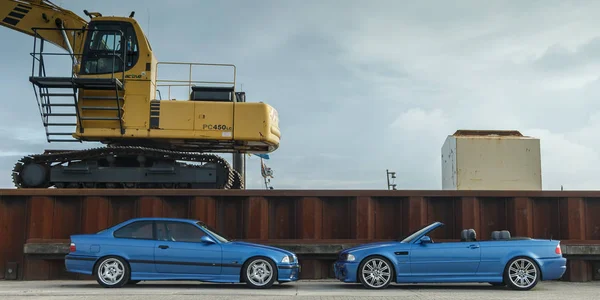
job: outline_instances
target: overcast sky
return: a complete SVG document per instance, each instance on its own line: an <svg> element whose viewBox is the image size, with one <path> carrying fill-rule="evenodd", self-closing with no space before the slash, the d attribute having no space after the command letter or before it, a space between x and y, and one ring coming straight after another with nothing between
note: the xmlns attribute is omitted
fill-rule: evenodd
<svg viewBox="0 0 600 300"><path fill-rule="evenodd" d="M440 151L446 137L459 129L512 129L541 139L543 189L596 189L600 163L600 51L597 13L600 8L599 1L450 1L352 1L348 0L270 1L85 1L63 0L54 2L83 16L83 9L126 17L133 9L147 34L159 61L234 63L238 68L238 82L242 83L249 101L264 101L274 106L279 112L282 134L281 146L266 163L274 169L273 187L277 189L386 189L386 168L398 172L398 189L441 189ZM0 187L12 187L10 172L15 161L24 154L75 146L67 144L47 144L29 79L33 38L0 26L2 46L0 85L4 90L0 118ZM251 157L247 162L248 188L262 188L259 160ZM85 144L76 148L98 146Z"/></svg>

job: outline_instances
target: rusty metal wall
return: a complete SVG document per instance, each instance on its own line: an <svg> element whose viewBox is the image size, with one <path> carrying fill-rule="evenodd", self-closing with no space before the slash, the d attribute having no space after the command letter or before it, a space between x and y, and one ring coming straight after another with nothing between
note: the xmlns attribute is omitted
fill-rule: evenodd
<svg viewBox="0 0 600 300"><path fill-rule="evenodd" d="M600 192L444 191L281 191L275 190L213 191L157 190L78 190L0 190L0 239L3 245L0 249L0 279L43 279L82 278L65 272L62 260L40 258L23 254L24 244L49 243L67 243L70 234L92 233L133 217L179 217L200 219L233 239L272 244L305 245L354 244L385 239L395 239L433 221L445 222L446 226L434 234L433 239L459 239L460 229L475 228L479 239L489 239L492 230L509 229L512 235L559 239L564 244L600 244ZM334 256L314 253L300 256L303 269L302 278L326 278L332 276L331 267ZM593 276L592 262L588 260L570 260L565 279L574 281L591 280Z"/></svg>

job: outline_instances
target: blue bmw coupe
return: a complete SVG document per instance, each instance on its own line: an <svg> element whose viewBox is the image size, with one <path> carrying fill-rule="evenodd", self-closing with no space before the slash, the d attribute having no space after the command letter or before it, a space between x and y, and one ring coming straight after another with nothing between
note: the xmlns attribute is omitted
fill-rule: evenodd
<svg viewBox="0 0 600 300"><path fill-rule="evenodd" d="M475 231L467 228L461 232L461 240L456 242L434 242L428 234L445 224L435 222L415 232L401 240L366 244L341 251L338 259L334 264L335 275L338 280L349 283L361 283L365 288L376 289L386 288L390 283L436 283L485 282L495 285L507 286L517 290L530 290L541 280L557 280L566 272L566 259L562 256L560 241L510 237L509 231L493 231L490 240L477 240Z"/></svg>
<svg viewBox="0 0 600 300"><path fill-rule="evenodd" d="M296 255L291 252L268 246L228 240L200 221L195 220L168 218L136 218L124 222L94 234L71 235L70 253L65 257L66 271L94 276L102 287L121 287L127 284L134 284L144 280L193 280L226 283L244 282L252 288L270 288L275 281L282 282L298 281L300 268Z"/></svg>

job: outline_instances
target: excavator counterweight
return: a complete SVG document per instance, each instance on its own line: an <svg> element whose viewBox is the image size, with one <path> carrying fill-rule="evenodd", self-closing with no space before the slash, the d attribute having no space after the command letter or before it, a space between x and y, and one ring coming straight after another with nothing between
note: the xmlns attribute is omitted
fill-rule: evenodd
<svg viewBox="0 0 600 300"><path fill-rule="evenodd" d="M270 153L279 147L280 136L278 114L274 108L263 102L246 102L246 93L236 91L236 67L230 64L158 62L146 36L132 14L127 17L104 16L100 13L84 12L89 21L46 0L34 1L0 0L0 25L34 37L33 66L29 80L33 86L48 142L101 142L107 147L83 150L52 151L23 157L13 168L13 181L18 188L192 188L237 189L244 188L244 176L217 153L229 153L237 156L247 153ZM49 53L44 47L47 42L59 46L71 58L72 72L63 76L46 76L47 61L56 57L64 57L65 53ZM192 80L192 69L210 67L231 69L231 79L202 81ZM161 79L158 73L161 66L179 66L189 70L189 77L182 79ZM186 98L172 99L170 90L182 87L188 89ZM58 128L74 128L72 132L63 132ZM162 91L166 89L168 97L162 100Z"/></svg>

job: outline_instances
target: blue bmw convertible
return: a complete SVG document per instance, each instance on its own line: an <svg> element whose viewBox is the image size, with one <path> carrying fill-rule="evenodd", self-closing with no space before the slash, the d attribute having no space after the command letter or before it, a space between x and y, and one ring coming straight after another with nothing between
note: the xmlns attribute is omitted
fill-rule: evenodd
<svg viewBox="0 0 600 300"><path fill-rule="evenodd" d="M144 280L193 280L226 283L244 282L252 288L270 288L275 281L282 283L298 280L300 268L296 255L291 252L268 246L227 240L203 223L195 220L168 218L139 218L129 220L94 234L71 235L70 253L65 258L66 271L94 276L102 287L121 287L127 284L134 284Z"/></svg>
<svg viewBox="0 0 600 300"><path fill-rule="evenodd" d="M475 229L466 229L461 232L461 240L456 242L434 242L428 234L445 224L435 222L415 232L401 240L366 244L341 251L338 259L334 264L335 275L338 280L349 283L361 283L365 288L378 289L385 288L391 283L436 283L484 282L500 286L506 285L517 290L530 290L541 280L557 280L566 272L566 259L562 256L560 241L525 238L511 238L509 231L493 231L490 240L477 241Z"/></svg>

